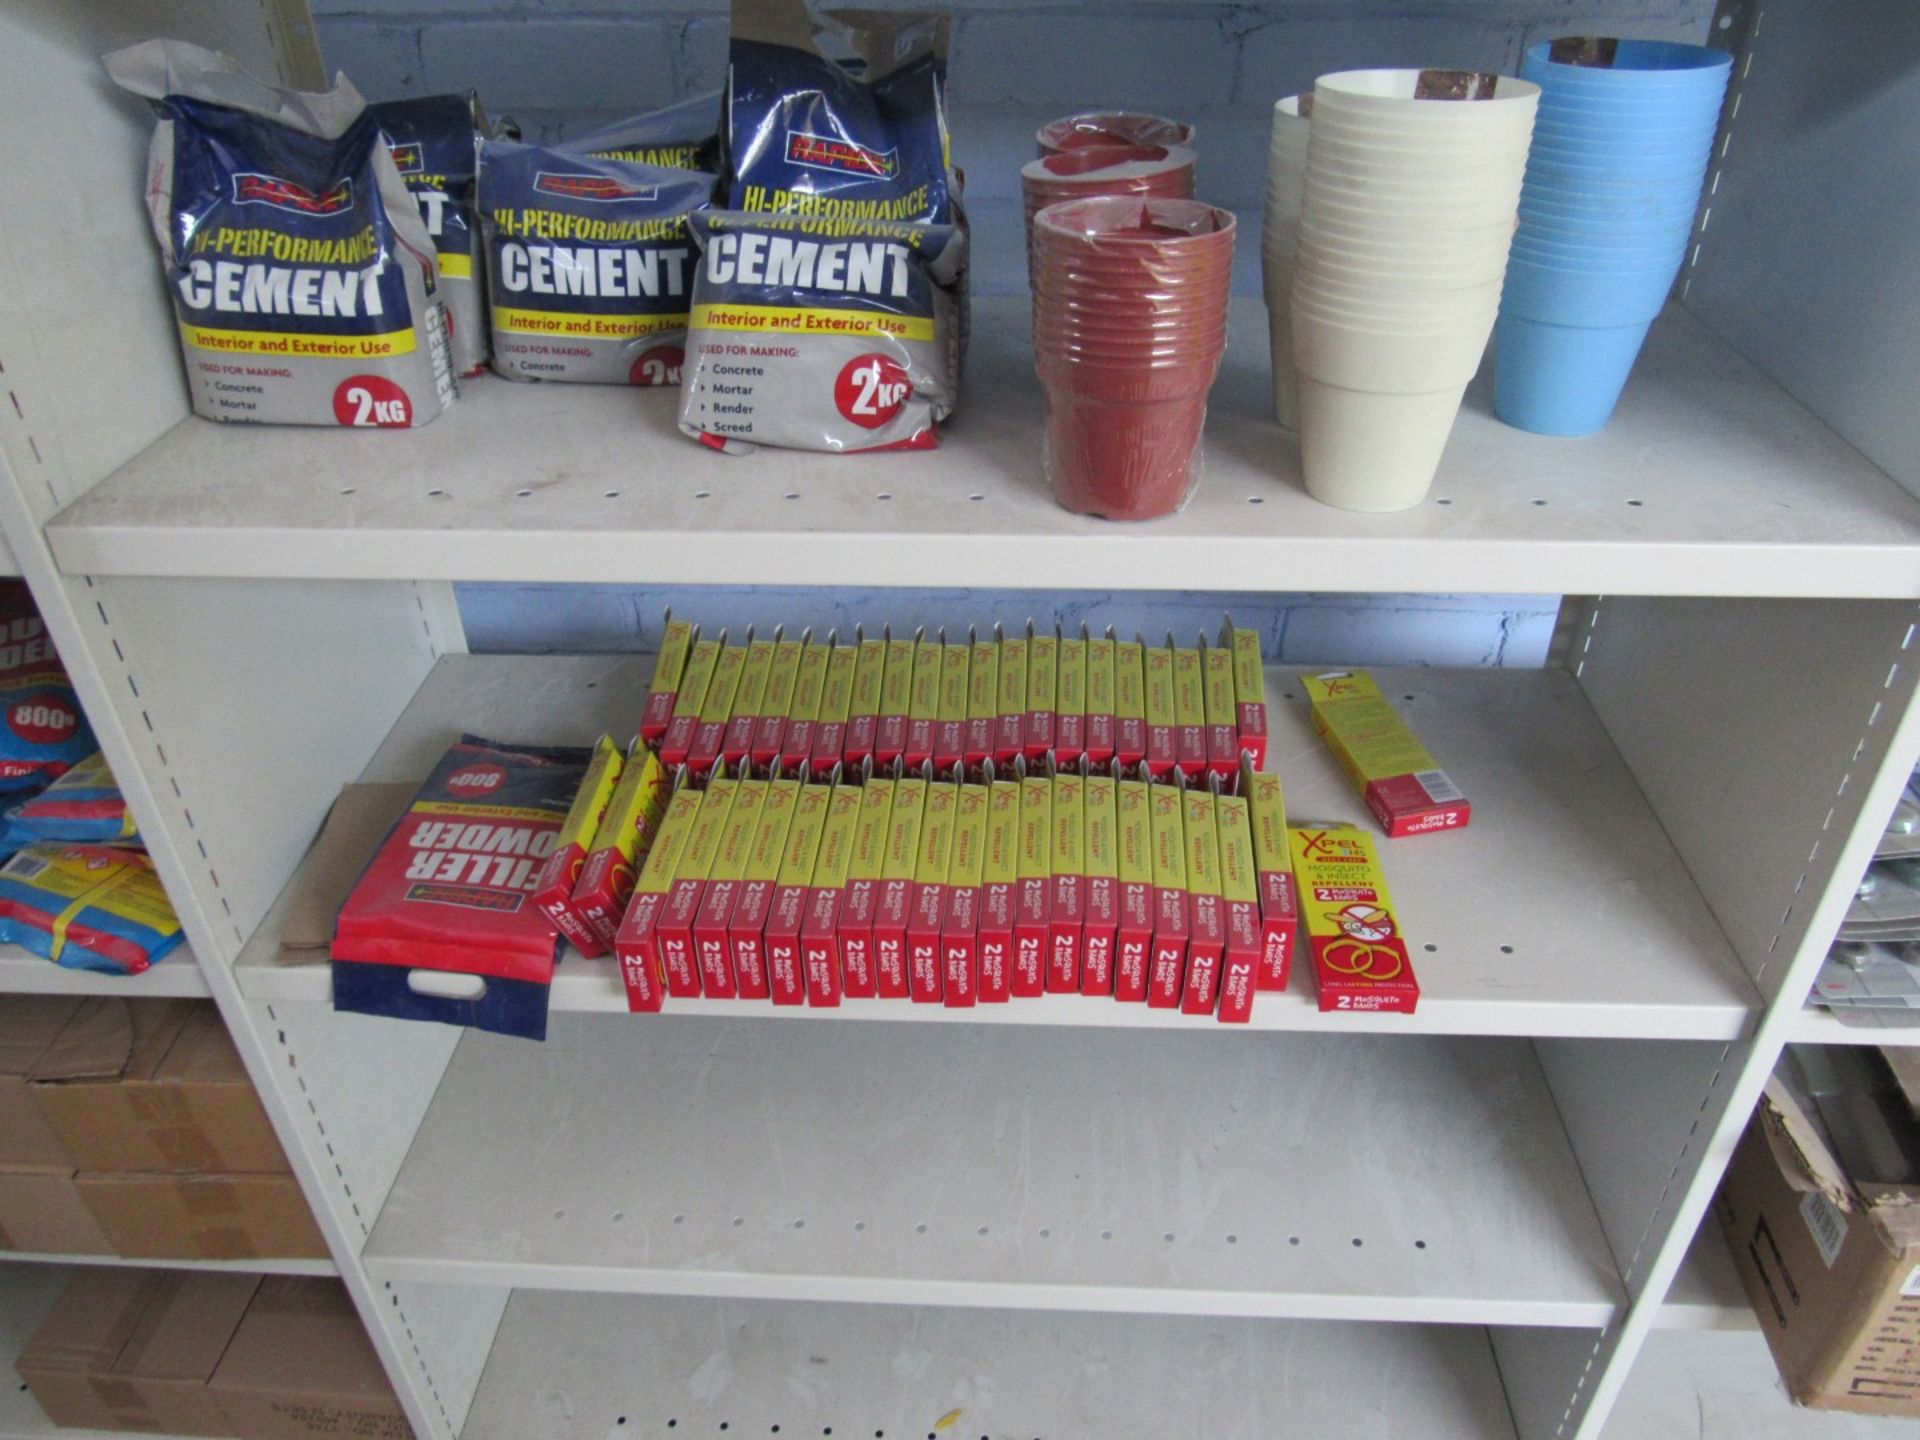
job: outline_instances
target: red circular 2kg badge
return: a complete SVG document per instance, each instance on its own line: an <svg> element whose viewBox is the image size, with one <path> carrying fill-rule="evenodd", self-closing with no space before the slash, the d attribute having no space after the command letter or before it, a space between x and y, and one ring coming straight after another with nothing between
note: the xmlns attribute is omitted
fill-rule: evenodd
<svg viewBox="0 0 1920 1440"><path fill-rule="evenodd" d="M877 429L894 419L913 392L907 371L895 360L885 354L869 353L852 360L843 368L835 382L835 400L840 413L849 421L864 428Z"/></svg>
<svg viewBox="0 0 1920 1440"><path fill-rule="evenodd" d="M340 383L333 395L333 409L337 423L344 426L407 428L413 424L413 412L410 398L404 389L385 377L363 374L350 377Z"/></svg>

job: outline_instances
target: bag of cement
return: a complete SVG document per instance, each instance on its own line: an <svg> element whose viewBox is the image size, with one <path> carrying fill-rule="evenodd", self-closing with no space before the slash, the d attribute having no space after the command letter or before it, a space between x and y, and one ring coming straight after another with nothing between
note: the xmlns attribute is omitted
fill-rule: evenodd
<svg viewBox="0 0 1920 1440"><path fill-rule="evenodd" d="M408 427L429 422L454 400L455 390L432 241L371 114L343 76L324 94L268 87L244 74L230 57L179 41L149 41L109 54L105 63L116 84L156 102L161 117L151 142L145 193L178 317L194 410L215 420L294 424Z"/></svg>
<svg viewBox="0 0 1920 1440"><path fill-rule="evenodd" d="M717 173L720 155L718 123L723 94L716 91L691 98L662 109L618 121L566 143L564 148L603 158L665 167Z"/></svg>
<svg viewBox="0 0 1920 1440"><path fill-rule="evenodd" d="M440 298L446 310L454 367L463 377L481 372L490 354L474 193L478 142L488 126L476 95L470 92L380 103L370 107L385 137L403 181L415 199L437 255Z"/></svg>
<svg viewBox="0 0 1920 1440"><path fill-rule="evenodd" d="M937 444L935 425L952 412L958 382L960 326L955 281L964 268L967 236L959 225L844 220L809 214L756 214L728 211L698 214L692 227L702 252L694 284L679 427L702 443L727 453L748 453L759 444L837 452L931 448Z"/></svg>
<svg viewBox="0 0 1920 1440"><path fill-rule="evenodd" d="M694 255L687 217L708 203L716 179L711 174L598 158L583 153L491 140L481 147L479 200L488 267L495 371L512 379L669 386L680 383Z"/></svg>
<svg viewBox="0 0 1920 1440"><path fill-rule="evenodd" d="M805 0L733 0L725 124L728 149L729 209L813 214L838 218L948 224L954 219L944 92L950 21L945 15L871 10L809 12Z"/></svg>

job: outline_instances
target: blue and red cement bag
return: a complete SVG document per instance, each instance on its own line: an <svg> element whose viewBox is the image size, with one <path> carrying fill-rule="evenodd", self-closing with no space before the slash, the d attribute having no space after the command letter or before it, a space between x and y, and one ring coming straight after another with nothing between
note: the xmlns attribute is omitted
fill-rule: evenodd
<svg viewBox="0 0 1920 1440"><path fill-rule="evenodd" d="M719 118L723 97L720 92L709 92L651 112L616 121L600 129L566 142L563 148L606 159L717 174L720 159Z"/></svg>
<svg viewBox="0 0 1920 1440"><path fill-rule="evenodd" d="M148 857L130 849L89 845L34 844L22 850L0 867L0 942L17 944L65 967L128 975L141 973L180 945L182 929Z"/></svg>
<svg viewBox="0 0 1920 1440"><path fill-rule="evenodd" d="M478 142L487 125L476 94L468 92L385 102L368 107L379 124L402 180L416 201L438 259L438 295L444 305L454 368L463 377L483 371L491 351L475 201Z"/></svg>
<svg viewBox="0 0 1920 1440"><path fill-rule="evenodd" d="M332 948L335 1009L455 1024L537 1039L545 1036L549 987L561 944L558 930L532 899L544 861L554 850L592 754L587 748L511 746L467 736L448 749L365 868L336 920ZM414 980L415 971L435 971L479 977L478 993L465 995Z"/></svg>
<svg viewBox="0 0 1920 1440"><path fill-rule="evenodd" d="M39 790L98 748L62 664L23 581L0 581L0 793Z"/></svg>
<svg viewBox="0 0 1920 1440"><path fill-rule="evenodd" d="M4 814L5 830L0 835L0 847L16 836L21 843L48 842L58 843L139 844L135 821L101 751L94 751L39 794L11 806Z"/></svg>

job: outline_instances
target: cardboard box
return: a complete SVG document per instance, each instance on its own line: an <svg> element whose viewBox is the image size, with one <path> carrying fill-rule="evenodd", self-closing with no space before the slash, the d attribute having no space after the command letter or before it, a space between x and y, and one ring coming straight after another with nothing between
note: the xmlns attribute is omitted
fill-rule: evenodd
<svg viewBox="0 0 1920 1440"><path fill-rule="evenodd" d="M650 1013L662 1010L666 992L666 974L657 930L681 855L686 845L705 794L684 784L685 771L679 772L680 786L670 800L658 834L636 881L633 895L615 937L615 949L628 995L630 1013Z"/></svg>
<svg viewBox="0 0 1920 1440"><path fill-rule="evenodd" d="M1014 920L1014 969L1010 993L1019 999L1045 994L1049 935L1052 863L1052 782L1044 775L1027 777L1020 782L1018 882Z"/></svg>
<svg viewBox="0 0 1920 1440"><path fill-rule="evenodd" d="M328 964L336 919L371 856L410 807L417 785L405 782L345 785L337 797L301 871L298 886L285 914L276 961L283 965Z"/></svg>
<svg viewBox="0 0 1920 1440"><path fill-rule="evenodd" d="M98 1173L82 1171L74 1185L116 1253L124 1257L160 1260L184 1258L224 1260L269 1257L325 1258L328 1252L307 1203L291 1174L208 1174Z"/></svg>
<svg viewBox="0 0 1920 1440"><path fill-rule="evenodd" d="M1147 646L1143 644L1145 743L1145 761L1153 778L1161 779L1171 774L1178 761L1172 647L1163 645Z"/></svg>
<svg viewBox="0 0 1920 1440"><path fill-rule="evenodd" d="M944 1004L955 1007L972 1007L977 1001L979 988L978 927L985 858L990 793L987 786L964 784L958 786L941 930L941 961Z"/></svg>
<svg viewBox="0 0 1920 1440"><path fill-rule="evenodd" d="M1056 763L1064 767L1077 765L1085 749L1086 676L1086 640L1081 636L1062 636L1058 642L1056 669L1054 748Z"/></svg>
<svg viewBox="0 0 1920 1440"><path fill-rule="evenodd" d="M1187 849L1186 858L1191 927L1188 946L1186 983L1181 1004L1183 1014L1212 1014L1217 1006L1227 936L1214 797L1205 790L1189 790L1183 796L1183 817Z"/></svg>
<svg viewBox="0 0 1920 1440"><path fill-rule="evenodd" d="M1203 707L1206 725L1206 748L1208 769L1225 777L1238 775L1240 763L1232 651L1218 646L1205 646L1201 646Z"/></svg>
<svg viewBox="0 0 1920 1440"><path fill-rule="evenodd" d="M1027 643L1024 636L1006 636L995 627L999 642L997 717L993 757L997 766L1009 767L1025 753L1024 742L1028 664Z"/></svg>
<svg viewBox="0 0 1920 1440"><path fill-rule="evenodd" d="M861 636L851 696L843 759L848 767L857 767L874 757L882 683L886 658L885 641L867 639Z"/></svg>
<svg viewBox="0 0 1920 1440"><path fill-rule="evenodd" d="M1114 689L1115 643L1110 630L1105 636L1088 638L1087 650L1085 753L1090 766L1107 766L1116 753L1116 726Z"/></svg>
<svg viewBox="0 0 1920 1440"><path fill-rule="evenodd" d="M751 760L753 739L763 707L777 637L766 639L754 638L750 635L737 689L725 727L721 744L721 755L730 770L737 771Z"/></svg>
<svg viewBox="0 0 1920 1440"><path fill-rule="evenodd" d="M101 996L84 1001L31 1070L32 1100L79 1170L285 1173L287 1161L217 1009L208 1001L124 1000Z"/></svg>
<svg viewBox="0 0 1920 1440"><path fill-rule="evenodd" d="M994 758L999 692L999 647L994 641L980 639L976 635L970 644L966 727L963 743L963 761L971 770Z"/></svg>
<svg viewBox="0 0 1920 1440"><path fill-rule="evenodd" d="M958 785L948 782L934 782L928 787L910 899L907 929L909 992L913 1002L939 1004L944 997L940 938L945 916L947 884L957 819Z"/></svg>
<svg viewBox="0 0 1920 1440"><path fill-rule="evenodd" d="M922 634L916 636L907 716L906 739L902 759L908 770L917 771L933 759L935 733L940 707L943 647L937 639L927 638Z"/></svg>
<svg viewBox="0 0 1920 1440"><path fill-rule="evenodd" d="M832 1008L840 1004L843 989L837 933L839 909L847 881L864 795L856 786L835 786L829 798L825 822L807 896L807 910L801 933L802 957L809 1005Z"/></svg>
<svg viewBox="0 0 1920 1440"><path fill-rule="evenodd" d="M670 722L658 743L663 763L675 768L686 763L693 743L701 709L725 638L724 630L717 638L698 637L694 639L681 678Z"/></svg>
<svg viewBox="0 0 1920 1440"><path fill-rule="evenodd" d="M572 900L581 874L625 765L624 753L604 734L596 742L589 764L551 850L536 873L530 899L564 937L587 955L604 953L590 924Z"/></svg>
<svg viewBox="0 0 1920 1440"><path fill-rule="evenodd" d="M984 1003L1003 1003L1011 999L1014 964L1014 921L1019 873L1020 813L1020 785L1008 779L993 782L989 796L976 941L978 957L978 999Z"/></svg>
<svg viewBox="0 0 1920 1440"><path fill-rule="evenodd" d="M345 1289L337 1280L267 1276L260 1283L208 1386L238 1434L253 1440L309 1440L310 1436L359 1440L411 1440L411 1429Z"/></svg>
<svg viewBox="0 0 1920 1440"><path fill-rule="evenodd" d="M1086 914L1084 778L1076 774L1056 774L1051 781L1050 867L1046 988L1049 993L1070 993L1079 989L1083 928Z"/></svg>
<svg viewBox="0 0 1920 1440"><path fill-rule="evenodd" d="M640 728L641 738L650 746L658 747L667 731L676 707L677 695L693 638L697 632L688 622L672 620L669 613L644 707Z"/></svg>
<svg viewBox="0 0 1920 1440"><path fill-rule="evenodd" d="M1054 631L1038 632L1029 622L1027 642L1027 681L1026 710L1023 725L1023 752L1030 763L1043 763L1055 744L1055 722L1058 694L1058 637Z"/></svg>
<svg viewBox="0 0 1920 1440"><path fill-rule="evenodd" d="M1255 983L1260 990L1284 991L1288 985L1293 957L1297 948L1300 919L1298 889L1293 871L1283 791L1279 775L1257 771L1249 761L1243 768L1241 792L1249 803L1261 929L1261 955Z"/></svg>
<svg viewBox="0 0 1920 1440"><path fill-rule="evenodd" d="M727 921L729 955L740 999L766 999L772 994L765 935L800 783L796 778L769 782L754 828L745 865Z"/></svg>
<svg viewBox="0 0 1920 1440"><path fill-rule="evenodd" d="M1111 995L1114 991L1114 955L1119 919L1116 782L1108 775L1089 775L1084 781L1084 832L1085 914L1082 935L1080 992L1089 996Z"/></svg>
<svg viewBox="0 0 1920 1440"><path fill-rule="evenodd" d="M727 727L732 716L748 652L748 644L722 645L717 657L700 709L687 763L696 774L705 773L716 765L721 758ZM747 639L750 645L753 633L749 627Z"/></svg>
<svg viewBox="0 0 1920 1440"><path fill-rule="evenodd" d="M770 781L750 778L739 780L704 884L692 929L692 940L706 998L736 998L739 993L732 961L732 947L729 925L733 907L745 875L747 861Z"/></svg>
<svg viewBox="0 0 1920 1440"><path fill-rule="evenodd" d="M261 1282L258 1276L119 1268L90 1268L77 1271L19 1357L15 1368L54 1424L75 1429L133 1431L184 1436L232 1437L242 1434L209 1386Z"/></svg>
<svg viewBox="0 0 1920 1440"><path fill-rule="evenodd" d="M1848 1173L1815 1119L1812 1109L1778 1076L1770 1079L1726 1175L1715 1207L1754 1311L1790 1396L1801 1405L1879 1415L1920 1416L1920 1202L1920 1185L1874 1183Z"/></svg>
<svg viewBox="0 0 1920 1440"><path fill-rule="evenodd" d="M701 993L701 969L694 946L694 928L707 878L716 858L740 781L719 772L707 782L704 800L694 816L687 842L678 858L671 887L656 925L656 938L669 996L698 997Z"/></svg>
<svg viewBox="0 0 1920 1440"><path fill-rule="evenodd" d="M810 886L826 822L832 789L826 786L783 781L795 787L795 797L765 931L766 960L773 1002L777 1005L800 1005L808 998L801 938Z"/></svg>
<svg viewBox="0 0 1920 1440"><path fill-rule="evenodd" d="M1419 740L1366 672L1356 670L1301 677L1311 703L1314 728L1387 834L1394 838L1466 827L1472 812L1468 799Z"/></svg>
<svg viewBox="0 0 1920 1440"><path fill-rule="evenodd" d="M873 757L876 767L890 767L904 755L913 693L916 644L914 639L892 639L889 628L886 641L879 714Z"/></svg>
<svg viewBox="0 0 1920 1440"><path fill-rule="evenodd" d="M81 1003L77 997L46 995L0 995L0 1166L70 1166L71 1161L62 1142L31 1099L28 1075L77 1011Z"/></svg>
<svg viewBox="0 0 1920 1440"><path fill-rule="evenodd" d="M1246 1023L1250 1021L1261 956L1261 930L1249 804L1245 796L1216 795L1214 804L1219 846L1220 880L1226 941L1221 978L1218 1017L1223 1023Z"/></svg>
<svg viewBox="0 0 1920 1440"><path fill-rule="evenodd" d="M571 902L592 933L594 948L582 947L582 953L594 958L611 952L632 891L638 867L644 863L657 837L670 795L672 779L656 755L639 745L629 757L581 871Z"/></svg>
<svg viewBox="0 0 1920 1440"><path fill-rule="evenodd" d="M1177 766L1189 777L1197 777L1207 769L1208 762L1202 657L1198 648L1177 646L1170 635L1168 643L1171 651L1175 730L1175 753Z"/></svg>
<svg viewBox="0 0 1920 1440"><path fill-rule="evenodd" d="M855 647L835 645L829 652L809 762L812 779L830 780L842 762L860 653Z"/></svg>
<svg viewBox="0 0 1920 1440"><path fill-rule="evenodd" d="M1191 929L1182 792L1171 786L1158 785L1150 787L1149 802L1154 908L1154 926L1146 1003L1153 1008L1178 1008L1184 992L1187 952Z"/></svg>
<svg viewBox="0 0 1920 1440"><path fill-rule="evenodd" d="M1148 750L1146 707L1145 645L1137 638L1134 642L1115 641L1114 651L1115 760L1128 773L1146 761Z"/></svg>
<svg viewBox="0 0 1920 1440"><path fill-rule="evenodd" d="M907 956L907 932L911 896L919 850L921 829L929 783L918 776L895 781L881 881L873 925L877 996L884 999L905 999L910 993Z"/></svg>
<svg viewBox="0 0 1920 1440"><path fill-rule="evenodd" d="M768 770L778 762L784 746L788 711L791 705L803 648L802 640L785 640L783 631L776 631L774 651L752 743L751 760L755 767ZM810 638L810 630L803 639Z"/></svg>
<svg viewBox="0 0 1920 1440"><path fill-rule="evenodd" d="M1148 785L1144 780L1124 779L1116 783L1116 861L1119 913L1115 945L1114 995L1117 1000L1140 1002L1146 999L1152 945L1153 923L1152 848Z"/></svg>
<svg viewBox="0 0 1920 1440"><path fill-rule="evenodd" d="M1269 730L1264 673L1258 634L1252 630L1233 626L1230 617L1224 625L1220 644L1232 652L1239 750L1251 755L1255 769L1265 765Z"/></svg>
<svg viewBox="0 0 1920 1440"><path fill-rule="evenodd" d="M809 637L803 646L777 763L784 770L798 770L810 757L824 691L831 641L819 642L813 640Z"/></svg>
<svg viewBox="0 0 1920 1440"><path fill-rule="evenodd" d="M969 701L969 684L970 648L967 644L945 643L942 631L940 688L933 747L933 761L937 774L945 776L957 770L964 756Z"/></svg>
<svg viewBox="0 0 1920 1440"><path fill-rule="evenodd" d="M1290 829L1289 836L1322 1011L1346 1010L1415 1013L1420 989L1371 837L1353 826Z"/></svg>
<svg viewBox="0 0 1920 1440"><path fill-rule="evenodd" d="M856 827L845 890L836 923L844 993L851 998L872 998L879 993L873 930L888 843L894 783L885 779L869 779L861 791L862 799Z"/></svg>
<svg viewBox="0 0 1920 1440"><path fill-rule="evenodd" d="M65 1164L46 1166L0 1166L0 1249L34 1254L91 1255L113 1254L113 1246L78 1192L73 1166Z"/></svg>

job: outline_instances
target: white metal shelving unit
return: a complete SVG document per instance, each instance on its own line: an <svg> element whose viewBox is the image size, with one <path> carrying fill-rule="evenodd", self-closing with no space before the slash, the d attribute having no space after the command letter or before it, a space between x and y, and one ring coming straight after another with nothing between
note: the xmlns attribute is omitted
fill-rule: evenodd
<svg viewBox="0 0 1920 1440"><path fill-rule="evenodd" d="M423 1438L797 1434L1467 1436L1567 1440L1656 1434L1714 1386L1762 1434L1752 1335L1689 1334L1738 1321L1726 1258L1694 1245L1714 1187L1780 1047L1806 1030L1806 990L1920 743L1920 438L1909 392L1920 332L1920 190L1891 182L1886 136L1912 133L1920 64L1870 0L1728 2L1717 34L1743 57L1699 248L1614 425L1589 441L1518 436L1470 400L1431 503L1398 517L1346 516L1305 501L1287 441L1268 423L1257 313L1238 316L1199 498L1176 520L1130 529L1073 520L1045 500L1018 306L980 305L968 410L941 451L870 468L787 454L721 461L668 434L670 397L480 382L447 418L410 436L220 429L188 418L170 318L137 197L148 117L101 82L96 55L161 25L132 0L23 0L0 16L0 105L62 135L0 176L1 524L37 594L375 1342ZM1035 584L1067 587L1568 592L1553 667L1539 674L1392 674L1391 686L1477 802L1470 830L1393 848L1390 862L1427 991L1417 1016L1333 1024L1301 990L1256 1007L1256 1034L1080 1001L953 1017L896 1005L888 1020L683 1007L625 1018L608 969L565 960L545 1047L332 1013L324 972L277 964L278 905L341 783L417 777L459 727L558 742L634 719L639 660L467 657L451 580ZM291 81L321 73L300 0L176 0L164 25ZM1276 754L1298 815L1357 816L1275 676ZM1696 1358L1742 1342L1723 1374Z"/></svg>

